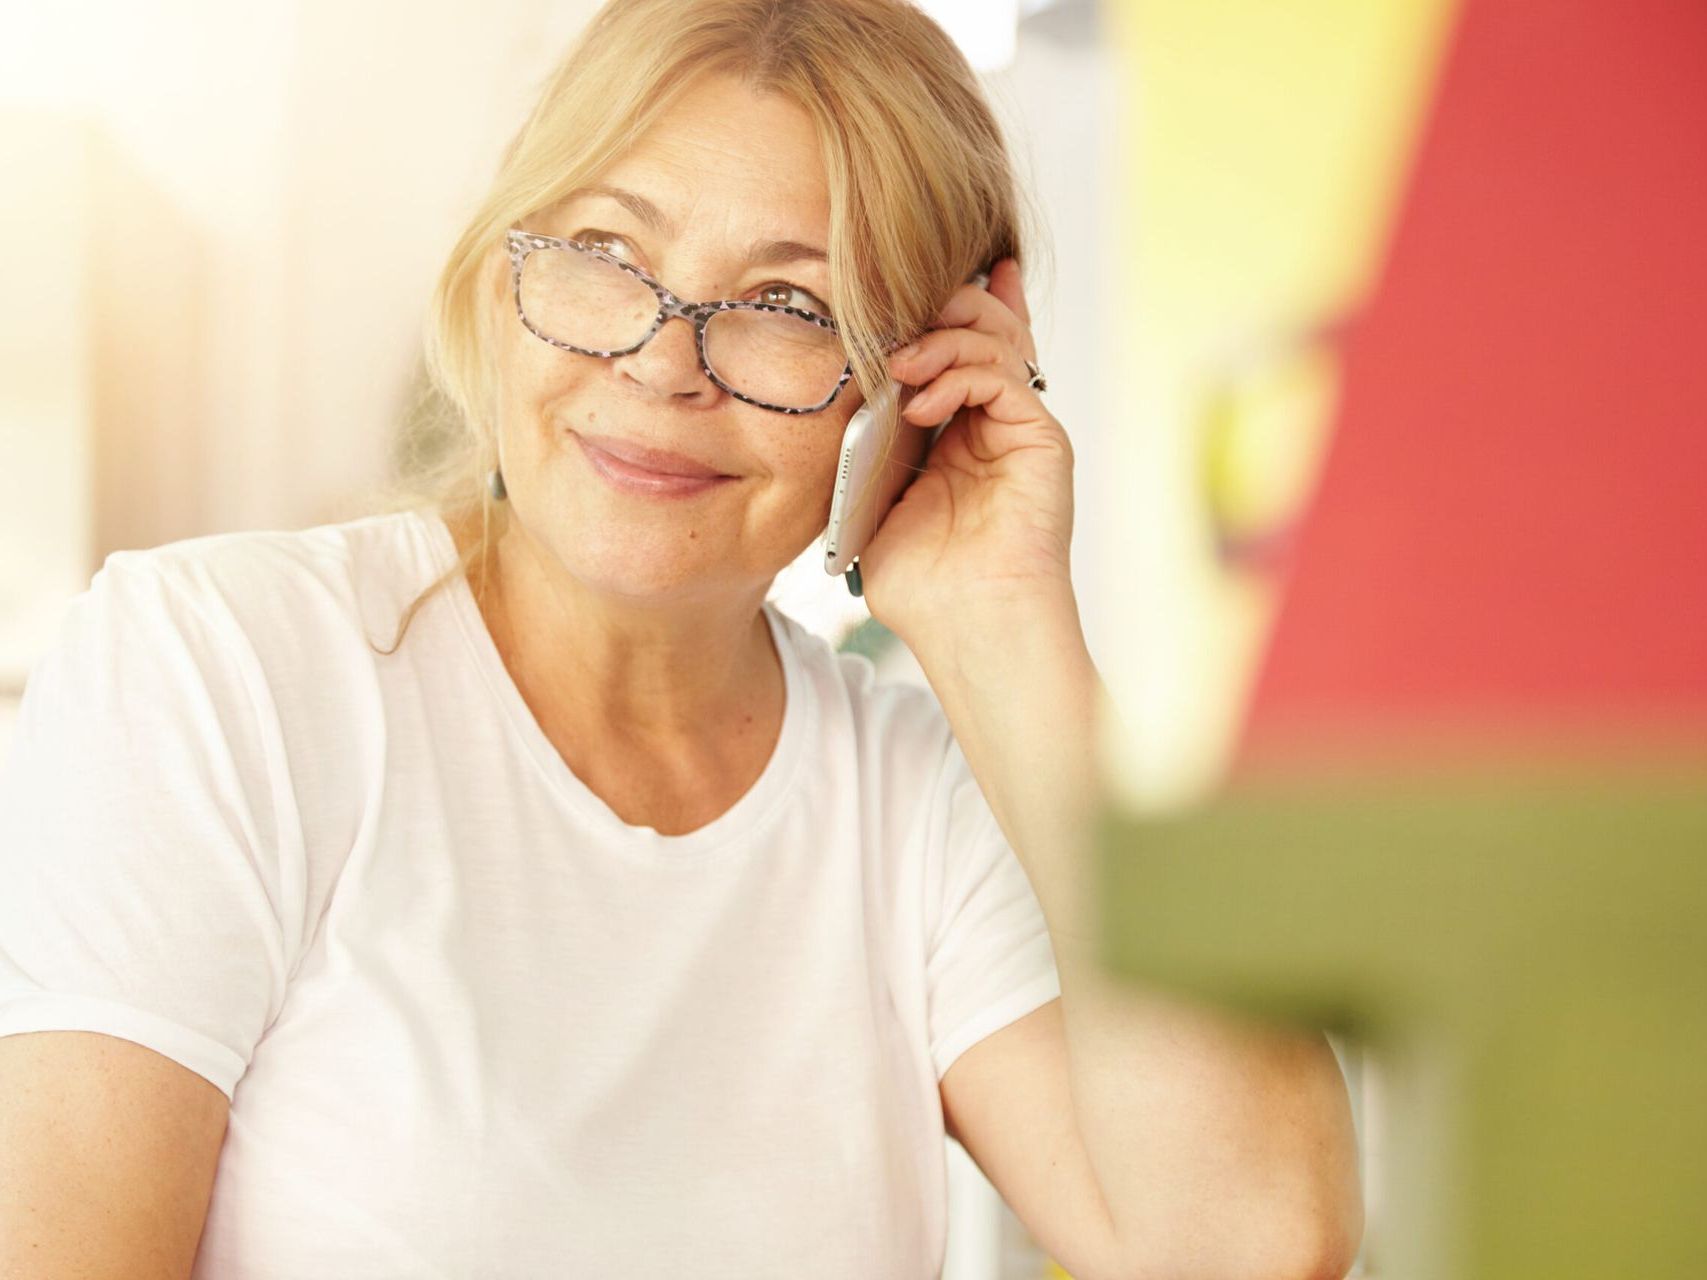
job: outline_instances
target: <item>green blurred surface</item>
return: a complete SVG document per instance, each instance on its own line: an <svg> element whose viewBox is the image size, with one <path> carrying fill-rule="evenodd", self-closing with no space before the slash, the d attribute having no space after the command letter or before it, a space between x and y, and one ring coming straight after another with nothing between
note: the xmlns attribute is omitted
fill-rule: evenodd
<svg viewBox="0 0 1707 1280"><path fill-rule="evenodd" d="M1367 1043L1391 1071L1392 1238L1377 1237L1372 1270L1390 1276L1707 1277L1707 871L1707 758L1645 765L1531 763L1412 775L1251 781L1184 814L1144 817L1108 812L1102 821L1104 956L1115 971L1262 1016L1330 1027Z"/></svg>
<svg viewBox="0 0 1707 1280"><path fill-rule="evenodd" d="M866 618L849 630L836 646L838 651L860 654L876 662L899 642L890 630L874 618Z"/></svg>

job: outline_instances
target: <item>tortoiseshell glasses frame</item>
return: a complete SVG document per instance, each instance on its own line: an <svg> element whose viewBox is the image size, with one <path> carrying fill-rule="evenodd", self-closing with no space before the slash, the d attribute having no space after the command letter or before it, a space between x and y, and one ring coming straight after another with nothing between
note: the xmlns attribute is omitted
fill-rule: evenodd
<svg viewBox="0 0 1707 1280"><path fill-rule="evenodd" d="M574 353L607 358L630 354L640 349L658 333L669 319L680 316L693 326L700 368L713 383L743 402L777 413L800 415L820 412L834 402L852 376L851 360L847 362L834 388L823 402L807 407L786 407L759 400L731 387L713 370L707 358L705 334L710 318L724 311L745 310L782 313L805 320L840 336L834 320L802 308L743 300L723 300L695 303L685 302L639 267L580 241L537 234L513 228L507 232L506 247L511 263L516 312L527 330L546 343ZM531 252L546 249L565 249L583 253L630 273L652 290L660 305L651 329L635 343L619 350L599 350L575 346L542 332L534 326L523 309L521 289L524 263Z"/></svg>

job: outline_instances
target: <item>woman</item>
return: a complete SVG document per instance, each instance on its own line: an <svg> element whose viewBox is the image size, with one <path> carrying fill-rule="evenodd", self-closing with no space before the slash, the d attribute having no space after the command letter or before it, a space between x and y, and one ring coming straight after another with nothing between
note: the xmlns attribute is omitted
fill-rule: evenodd
<svg viewBox="0 0 1707 1280"><path fill-rule="evenodd" d="M1082 947L1078 823L1091 795L1090 729L1097 693L1068 574L1072 448L1042 403L1018 267L1012 178L975 78L938 28L898 0L612 0L552 79L442 276L434 307L433 367L468 434L436 505L298 533L225 535L111 558L32 680L6 791L0 997L0 1093L27 1099L4 1114L5 1262L72 1273L252 1275L934 1275L944 1256L944 1131L963 1141L1043 1244L1077 1276L1340 1274L1356 1241L1356 1190L1344 1093L1325 1044L1266 1036L1104 990ZM868 604L915 652L937 693L882 684L765 604L767 586L823 528L842 427L889 375L918 390L898 431L956 418L862 557ZM652 307L673 298L765 303L712 313L702 335ZM957 283L993 263L989 291Z"/></svg>

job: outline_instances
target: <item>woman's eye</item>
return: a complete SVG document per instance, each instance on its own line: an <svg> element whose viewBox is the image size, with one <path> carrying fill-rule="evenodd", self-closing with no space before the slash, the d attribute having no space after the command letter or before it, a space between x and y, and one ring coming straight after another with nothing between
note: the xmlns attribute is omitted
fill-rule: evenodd
<svg viewBox="0 0 1707 1280"><path fill-rule="evenodd" d="M774 281L759 287L755 292L755 300L772 305L787 306L809 311L833 320L829 308L823 301L810 291L783 281ZM592 228L583 228L569 237L577 242L618 257L624 256L613 251L610 246L614 243L632 251L633 246L622 236Z"/></svg>
<svg viewBox="0 0 1707 1280"><path fill-rule="evenodd" d="M627 245L628 243L625 238L591 228L586 228L573 234L570 238L582 244L610 253L608 246L611 242ZM612 256L619 256L613 253Z"/></svg>
<svg viewBox="0 0 1707 1280"><path fill-rule="evenodd" d="M761 287L757 300L773 305L788 306L810 311L828 317L829 309L817 296L802 288L783 282L774 282Z"/></svg>

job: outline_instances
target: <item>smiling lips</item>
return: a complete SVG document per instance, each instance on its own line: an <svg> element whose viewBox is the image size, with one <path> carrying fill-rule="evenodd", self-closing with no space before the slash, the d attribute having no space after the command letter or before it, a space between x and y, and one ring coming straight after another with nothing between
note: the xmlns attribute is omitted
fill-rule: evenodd
<svg viewBox="0 0 1707 1280"><path fill-rule="evenodd" d="M594 469L615 487L627 492L653 496L688 496L702 492L736 478L720 472L688 456L647 448L611 437L585 436L572 432Z"/></svg>

